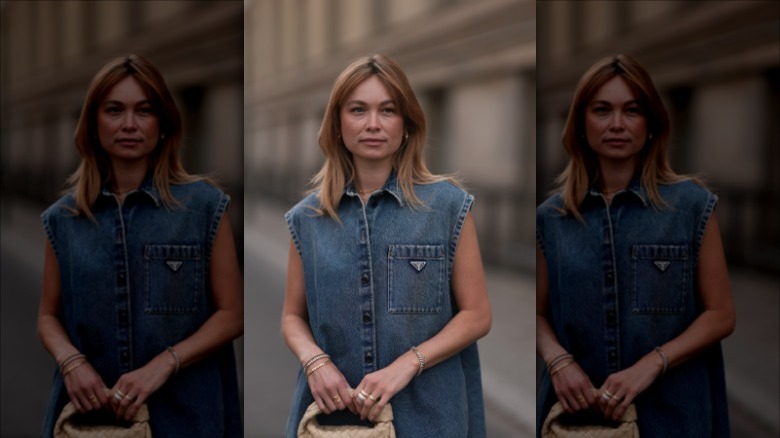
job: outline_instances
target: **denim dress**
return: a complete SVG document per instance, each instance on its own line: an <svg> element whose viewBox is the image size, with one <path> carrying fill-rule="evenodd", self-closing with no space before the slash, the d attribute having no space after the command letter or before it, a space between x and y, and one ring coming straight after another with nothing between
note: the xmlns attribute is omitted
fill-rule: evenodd
<svg viewBox="0 0 780 438"><path fill-rule="evenodd" d="M365 205L352 186L347 186L337 210L341 223L314 210L320 205L312 193L285 215L296 248L302 258L309 323L316 342L330 357L354 389L365 375L386 367L401 355L438 333L452 318L457 310L450 288L454 256L462 226L473 201L472 196L448 182L414 185L416 194L426 205L412 208L405 200L393 173L383 188L371 195ZM423 372L390 400L394 415L394 424L398 438L449 437L482 437L486 436L478 351L476 342L452 357ZM294 438L304 410L314 401L302 370L298 374L287 430L287 437ZM322 424L353 424L359 419L346 410L319 418Z"/></svg>
<svg viewBox="0 0 780 438"><path fill-rule="evenodd" d="M45 231L59 263L62 300L62 321L72 343L87 359L110 389L121 375L144 365L166 348L193 334L215 311L209 284L209 261L219 222L229 202L228 196L205 182L170 185L171 193L180 205L166 206L148 177L139 189L128 194L122 205L108 190L102 190L93 207L96 222L74 213L76 204L71 194L63 196L42 214ZM238 437L242 435L236 365L232 344L228 344L213 354L179 371L147 399L153 436L161 437ZM57 368L44 423L44 436L51 436L56 419L69 398L60 372Z"/></svg>
<svg viewBox="0 0 780 438"><path fill-rule="evenodd" d="M597 389L609 375L632 365L650 351L682 333L702 313L702 304L697 293L697 261L706 225L717 202L715 195L691 181L659 185L658 189L667 206L654 206L636 177L627 189L615 195L610 206L597 190L590 189L581 208L584 224L571 215L561 214L563 203L560 195L554 195L537 208L537 239L548 266L550 322L561 345L572 354ZM689 438L730 436L722 355L719 342L698 356L668 370L635 399L640 433L643 438L679 436ZM545 368L539 386L537 412L537 433L556 398L549 374Z"/></svg>

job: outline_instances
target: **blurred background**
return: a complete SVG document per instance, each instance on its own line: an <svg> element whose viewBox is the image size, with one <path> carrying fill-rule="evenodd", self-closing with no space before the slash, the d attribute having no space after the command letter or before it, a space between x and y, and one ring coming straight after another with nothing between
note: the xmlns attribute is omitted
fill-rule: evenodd
<svg viewBox="0 0 780 438"><path fill-rule="evenodd" d="M39 437L55 363L36 337L36 322L45 237L38 214L59 196L67 176L74 171L80 159L73 143L73 132L91 78L109 59L132 52L146 56L161 70L184 118L183 160L189 172L211 174L233 198L229 210L238 249L243 250L243 1L166 1L4 1L0 3L1 36L0 41L0 142L2 248L1 335L2 356L0 367L2 398L1 437ZM237 342L239 364L243 356L242 339Z"/></svg>
<svg viewBox="0 0 780 438"><path fill-rule="evenodd" d="M560 140L569 105L579 78L595 60L616 53L627 53L637 58L648 70L663 97L672 119L672 142L670 156L675 171L700 175L720 198L717 210L729 266L737 313L737 330L723 342L733 435L737 437L780 437L780 387L779 383L780 329L780 132L777 127L780 116L780 3L773 1L558 1L537 3L537 175L536 202L546 199L556 175L562 171L567 159Z"/></svg>
<svg viewBox="0 0 780 438"><path fill-rule="evenodd" d="M289 235L282 215L302 197L308 182L323 162L316 139L327 100L336 76L356 57L381 52L393 57L406 72L429 122L427 161L434 173L458 173L476 198L473 213L487 270L488 289L493 306L493 330L480 344L489 437L531 436L533 432L535 388L533 259L534 255L536 31L535 2L518 0L459 1L455 0L250 0L246 2L245 115L245 165L246 198L245 261L246 271L245 396L247 436L282 436L299 365L282 340L279 323L284 291Z"/></svg>

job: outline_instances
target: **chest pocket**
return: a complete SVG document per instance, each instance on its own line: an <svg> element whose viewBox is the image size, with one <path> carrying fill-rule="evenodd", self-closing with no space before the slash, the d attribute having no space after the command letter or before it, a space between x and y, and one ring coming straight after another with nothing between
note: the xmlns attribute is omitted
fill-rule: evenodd
<svg viewBox="0 0 780 438"><path fill-rule="evenodd" d="M689 250L687 245L633 245L631 256L632 308L634 313L681 313L685 308L691 280Z"/></svg>
<svg viewBox="0 0 780 438"><path fill-rule="evenodd" d="M203 279L201 249L199 245L144 245L144 309L145 313L166 314L192 313L197 310Z"/></svg>
<svg viewBox="0 0 780 438"><path fill-rule="evenodd" d="M445 267L445 253L443 245L390 245L388 255L388 313L437 313L441 310Z"/></svg>

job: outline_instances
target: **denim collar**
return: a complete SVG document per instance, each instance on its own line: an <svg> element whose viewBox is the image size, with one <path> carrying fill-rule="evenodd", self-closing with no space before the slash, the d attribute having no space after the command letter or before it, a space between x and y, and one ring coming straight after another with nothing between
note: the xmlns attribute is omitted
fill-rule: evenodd
<svg viewBox="0 0 780 438"><path fill-rule="evenodd" d="M619 194L624 193L630 193L637 197L645 208L649 205L649 199L646 188L641 184L639 172L632 177L630 182L626 188L617 192L613 196L613 198ZM593 197L601 197L602 193L597 182L594 181L590 186L588 190L588 194Z"/></svg>
<svg viewBox="0 0 780 438"><path fill-rule="evenodd" d="M138 188L127 193L126 196L137 192L145 194L153 201L155 206L158 207L161 205L161 198L158 190L153 181L151 173L148 173ZM101 188L100 194L109 197L115 196L109 184L104 184Z"/></svg>
<svg viewBox="0 0 780 438"><path fill-rule="evenodd" d="M393 169L390 174L386 182L379 191L389 193L394 197L402 208L404 205L404 198L403 193L397 179L397 175L395 169ZM352 181L345 186L343 194L353 197L358 196L358 193L354 185Z"/></svg>

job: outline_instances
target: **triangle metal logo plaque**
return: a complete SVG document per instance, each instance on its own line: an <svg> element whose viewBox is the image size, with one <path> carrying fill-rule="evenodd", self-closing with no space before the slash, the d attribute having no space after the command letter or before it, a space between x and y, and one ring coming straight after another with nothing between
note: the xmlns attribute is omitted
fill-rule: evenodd
<svg viewBox="0 0 780 438"><path fill-rule="evenodd" d="M425 261L419 261L415 260L409 262L412 267L418 272L419 272L426 266L427 262Z"/></svg>
<svg viewBox="0 0 780 438"><path fill-rule="evenodd" d="M670 266L671 262L666 260L656 260L658 261L654 261L655 266L662 272L665 272L668 268Z"/></svg>
<svg viewBox="0 0 780 438"><path fill-rule="evenodd" d="M174 272L177 272L183 264L183 262L182 261L178 261L168 260L170 261L166 261L166 263L170 269Z"/></svg>

